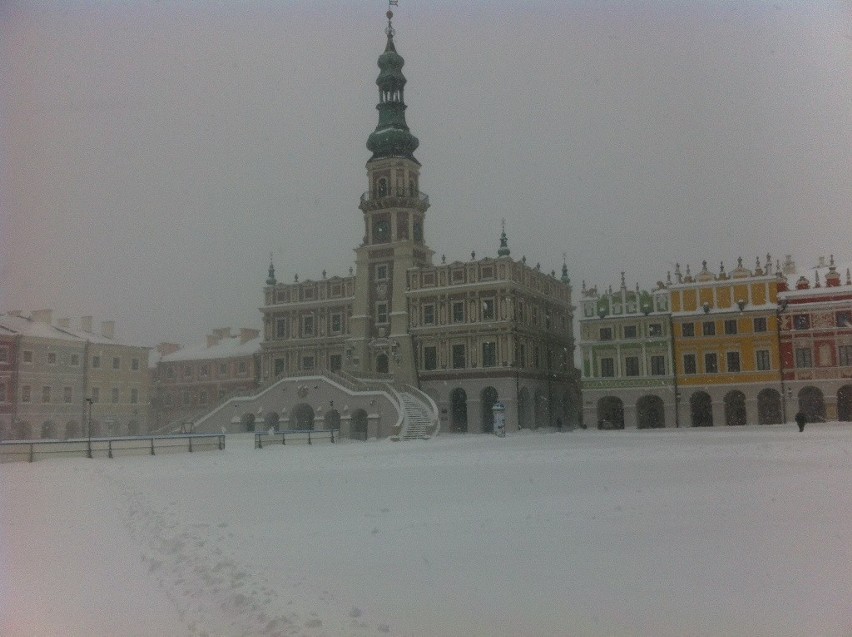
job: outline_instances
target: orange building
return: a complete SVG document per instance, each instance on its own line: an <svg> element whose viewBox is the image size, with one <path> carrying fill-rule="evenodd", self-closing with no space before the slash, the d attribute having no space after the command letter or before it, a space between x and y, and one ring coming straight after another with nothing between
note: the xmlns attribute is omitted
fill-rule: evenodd
<svg viewBox="0 0 852 637"><path fill-rule="evenodd" d="M779 264L774 270L768 254L763 266L758 258L754 271L744 267L740 258L736 269L728 273L722 265L718 274L711 273L704 261L702 271L693 277L688 267L684 276L678 264L675 272L676 282L669 287L672 316L673 351L677 383L676 393L678 417L681 426L772 424L786 421L779 351L778 308L777 303L779 282L784 283L784 273Z"/></svg>

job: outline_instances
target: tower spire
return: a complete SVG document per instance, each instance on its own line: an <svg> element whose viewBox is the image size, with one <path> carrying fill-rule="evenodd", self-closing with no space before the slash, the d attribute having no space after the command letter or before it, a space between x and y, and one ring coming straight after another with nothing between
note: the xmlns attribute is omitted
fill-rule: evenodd
<svg viewBox="0 0 852 637"><path fill-rule="evenodd" d="M387 41L384 52L380 55L377 63L381 71L376 81L379 91L379 102L376 107L379 112L379 120L376 128L367 141L367 148L373 153L371 160L390 157L406 157L416 162L413 153L419 145L419 140L410 133L405 117L404 87L407 81L402 71L404 60L397 52L394 41L395 30L392 23L393 13L389 8L386 14L388 22L386 29ZM389 2L389 6L397 6L397 1Z"/></svg>
<svg viewBox="0 0 852 637"><path fill-rule="evenodd" d="M510 253L507 243L507 236L505 230L505 217L501 221L501 227L500 246L498 250L498 256L508 256Z"/></svg>

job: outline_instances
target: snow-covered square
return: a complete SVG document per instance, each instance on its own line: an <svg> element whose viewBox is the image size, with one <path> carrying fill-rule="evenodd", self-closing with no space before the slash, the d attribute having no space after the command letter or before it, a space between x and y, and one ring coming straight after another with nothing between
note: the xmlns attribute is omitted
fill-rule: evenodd
<svg viewBox="0 0 852 637"><path fill-rule="evenodd" d="M809 425L803 433L790 426L604 432L591 430L519 432L503 438L487 435L444 435L432 440L400 443L381 441L252 447L252 436L229 436L226 451L107 459L62 459L0 465L0 633L7 636L248 635L554 636L562 635L852 635L852 428L845 424Z"/></svg>

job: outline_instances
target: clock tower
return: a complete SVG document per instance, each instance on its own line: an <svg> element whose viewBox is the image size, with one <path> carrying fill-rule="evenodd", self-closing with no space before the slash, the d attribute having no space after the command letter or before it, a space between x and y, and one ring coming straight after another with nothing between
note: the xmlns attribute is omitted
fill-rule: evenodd
<svg viewBox="0 0 852 637"><path fill-rule="evenodd" d="M379 92L378 125L367 141L367 149L373 153L367 163L368 190L362 195L359 207L363 214L364 240L356 250L356 281L350 337L347 349L347 361L352 372L390 374L398 381L413 384L418 381L409 327L406 293L408 269L431 265L433 252L424 244L424 218L430 200L419 188L420 164L413 155L420 142L410 131L405 119L403 59L396 51L392 21L393 14L389 9L386 48L378 58L379 74L376 82Z"/></svg>

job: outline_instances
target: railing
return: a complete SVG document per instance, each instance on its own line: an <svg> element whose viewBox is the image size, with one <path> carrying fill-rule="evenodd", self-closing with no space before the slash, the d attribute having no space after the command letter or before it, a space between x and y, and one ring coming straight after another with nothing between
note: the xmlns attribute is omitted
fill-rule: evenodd
<svg viewBox="0 0 852 637"><path fill-rule="evenodd" d="M265 441L268 444L273 443L277 443L280 438L281 445L286 445L286 441L288 436L292 439L307 440L307 444L311 445L313 439L329 439L331 443L335 443L335 432L337 432L339 439L339 430L315 430L306 429L302 430L288 430L259 432L255 432L255 449L262 449Z"/></svg>
<svg viewBox="0 0 852 637"><path fill-rule="evenodd" d="M41 456L66 457L76 457L83 455L88 458L101 457L112 458L116 455L156 455L158 451L167 453L200 451L216 449L225 450L225 434L177 434L175 435L159 435L59 440L40 440L6 441L0 442L0 462L28 461L33 462Z"/></svg>
<svg viewBox="0 0 852 637"><path fill-rule="evenodd" d="M427 203L429 202L429 196L422 192L411 193L408 189L402 188L393 189L389 188L386 194L380 194L376 191L370 192L371 191L364 192L361 196L361 200L362 202L379 200L387 198L392 198L415 199L420 202Z"/></svg>

